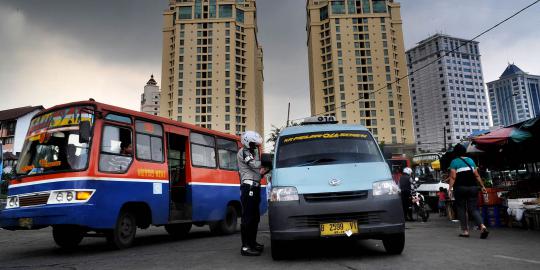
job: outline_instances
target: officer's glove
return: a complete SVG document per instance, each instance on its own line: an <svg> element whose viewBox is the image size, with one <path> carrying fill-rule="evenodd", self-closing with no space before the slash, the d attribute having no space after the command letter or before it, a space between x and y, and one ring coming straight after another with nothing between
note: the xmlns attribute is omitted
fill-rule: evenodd
<svg viewBox="0 0 540 270"><path fill-rule="evenodd" d="M246 153L244 160L246 163L250 163L249 162L254 160L253 155L252 157L251 153L247 154Z"/></svg>

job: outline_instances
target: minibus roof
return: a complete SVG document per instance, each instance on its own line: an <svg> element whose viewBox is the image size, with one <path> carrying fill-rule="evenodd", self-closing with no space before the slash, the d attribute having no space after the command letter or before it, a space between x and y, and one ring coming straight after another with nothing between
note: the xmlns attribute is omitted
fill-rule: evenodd
<svg viewBox="0 0 540 270"><path fill-rule="evenodd" d="M285 128L280 134L280 136L284 136L298 134L306 133L319 132L324 131L322 132L343 131L369 131L364 126L360 125L335 124L334 124L316 124L312 125L294 126Z"/></svg>

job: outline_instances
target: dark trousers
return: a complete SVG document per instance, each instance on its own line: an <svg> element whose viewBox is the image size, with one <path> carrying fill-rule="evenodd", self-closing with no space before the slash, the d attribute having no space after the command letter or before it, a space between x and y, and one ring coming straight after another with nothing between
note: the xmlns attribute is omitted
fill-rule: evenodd
<svg viewBox="0 0 540 270"><path fill-rule="evenodd" d="M241 227L241 231L242 247L255 247L258 228L258 225L260 221L260 211L259 207L261 199L260 192L260 186L256 187L242 183L241 187L241 200L242 208Z"/></svg>
<svg viewBox="0 0 540 270"><path fill-rule="evenodd" d="M457 215L461 225L461 230L469 230L468 223L468 219L466 213L468 212L470 217L472 217L477 226L480 226L483 222L477 207L478 201L478 197L479 187L475 186L455 186L454 189L455 202L457 210Z"/></svg>
<svg viewBox="0 0 540 270"><path fill-rule="evenodd" d="M401 196L403 211L406 220L412 220L412 209L411 192L409 191L403 191L401 192Z"/></svg>

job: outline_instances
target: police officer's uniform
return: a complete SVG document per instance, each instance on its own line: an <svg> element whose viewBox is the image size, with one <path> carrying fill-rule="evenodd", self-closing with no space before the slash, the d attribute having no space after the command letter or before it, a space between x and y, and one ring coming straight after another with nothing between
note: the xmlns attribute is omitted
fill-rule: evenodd
<svg viewBox="0 0 540 270"><path fill-rule="evenodd" d="M261 163L258 157L245 147L240 149L237 155L241 184L241 196L242 212L241 223L242 255L250 255L255 256L259 255L263 248L263 246L257 243L256 240L258 226L260 219L260 211L259 207L261 199L260 190L261 175L260 173Z"/></svg>

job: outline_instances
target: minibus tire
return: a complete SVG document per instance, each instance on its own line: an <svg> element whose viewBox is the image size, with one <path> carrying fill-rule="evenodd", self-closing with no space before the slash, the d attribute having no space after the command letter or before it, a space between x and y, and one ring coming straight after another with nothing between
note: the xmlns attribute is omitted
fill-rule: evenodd
<svg viewBox="0 0 540 270"><path fill-rule="evenodd" d="M238 213L236 209L233 205L228 205L226 211L225 218L222 220L215 222L209 224L211 232L220 235L228 235L233 234L235 233L237 229L238 219Z"/></svg>
<svg viewBox="0 0 540 270"><path fill-rule="evenodd" d="M291 249L289 249L289 244L290 241L271 240L271 251L272 259L277 261L287 259L291 257Z"/></svg>
<svg viewBox="0 0 540 270"><path fill-rule="evenodd" d="M79 226L73 225L54 225L53 228L53 238L55 242L60 248L67 249L74 248L78 246L84 237L84 233Z"/></svg>
<svg viewBox="0 0 540 270"><path fill-rule="evenodd" d="M383 238L383 245L387 253L390 254L398 255L402 253L404 249L405 243L405 233L398 233L396 234L388 235Z"/></svg>
<svg viewBox="0 0 540 270"><path fill-rule="evenodd" d="M118 249L122 249L130 247L133 243L136 235L137 225L135 216L131 212L123 210L125 211L121 211L118 218L114 229L106 233L106 237L108 242Z"/></svg>
<svg viewBox="0 0 540 270"><path fill-rule="evenodd" d="M165 229L169 235L175 239L179 239L187 236L189 233L192 227L192 223L179 223L177 224L169 224L165 225Z"/></svg>

